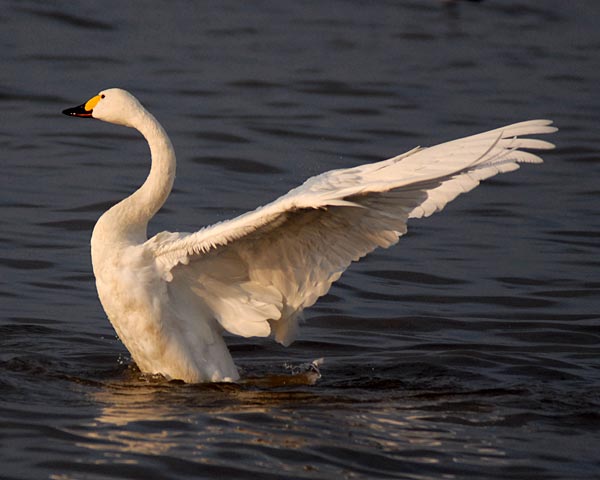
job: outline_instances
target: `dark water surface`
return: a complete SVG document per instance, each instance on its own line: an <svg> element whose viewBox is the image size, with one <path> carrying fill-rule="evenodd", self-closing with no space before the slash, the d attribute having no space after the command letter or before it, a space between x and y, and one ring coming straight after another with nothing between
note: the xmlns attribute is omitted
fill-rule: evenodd
<svg viewBox="0 0 600 480"><path fill-rule="evenodd" d="M0 142L2 162L0 236L0 477L4 479L171 479L196 478L415 479L470 478L551 479L600 478L600 58L599 3L594 0L491 0L447 6L435 1L180 2L0 1ZM136 133L119 127L60 116L61 109L81 103L101 89L116 86L130 89L154 112L171 135L180 159L176 189L151 228L189 231L266 203L316 172L386 158L419 145L428 145L528 118L553 118L561 130L551 138L559 148L544 155L547 163L494 179L427 220L415 221L397 247L376 253L347 272L327 296L308 312L300 340L287 349L263 339L229 339L234 357L246 376L290 375L315 358L326 357L317 385L182 385L145 377L136 371L107 321L96 296L89 257L89 238L94 222L108 206L134 190L148 173L147 147Z"/></svg>

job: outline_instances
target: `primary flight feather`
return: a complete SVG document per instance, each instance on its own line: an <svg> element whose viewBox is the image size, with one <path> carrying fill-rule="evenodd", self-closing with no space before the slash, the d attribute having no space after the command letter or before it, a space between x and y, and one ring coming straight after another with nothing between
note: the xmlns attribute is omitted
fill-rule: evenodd
<svg viewBox="0 0 600 480"><path fill-rule="evenodd" d="M552 143L523 136L556 132L548 120L527 121L427 148L417 148L388 160L346 169L333 170L311 178L273 202L241 216L189 233L163 232L147 239L147 224L165 202L171 190L175 176L176 159L171 141L158 121L127 91L114 88L100 92L82 105L63 111L67 115L93 118L137 129L149 143L152 161L149 176L138 190L102 215L92 233L92 261L99 297L112 325L142 371L188 382L235 381L240 376L222 337L224 331L246 337L271 335L285 346L295 339L300 313L327 292L352 261L356 261L378 247L390 247L406 232L407 219L432 215L461 193L474 189L485 178L517 169L522 162L540 163L542 158L521 149L553 149Z"/></svg>

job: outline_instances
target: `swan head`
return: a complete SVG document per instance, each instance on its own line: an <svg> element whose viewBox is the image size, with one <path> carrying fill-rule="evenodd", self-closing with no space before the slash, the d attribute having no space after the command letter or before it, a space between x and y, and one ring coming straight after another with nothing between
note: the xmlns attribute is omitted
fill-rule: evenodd
<svg viewBox="0 0 600 480"><path fill-rule="evenodd" d="M100 92L81 105L64 110L62 113L66 115L85 118L94 118L111 123L130 127L134 127L135 120L144 110L142 106L134 96L125 90L117 88L111 88Z"/></svg>

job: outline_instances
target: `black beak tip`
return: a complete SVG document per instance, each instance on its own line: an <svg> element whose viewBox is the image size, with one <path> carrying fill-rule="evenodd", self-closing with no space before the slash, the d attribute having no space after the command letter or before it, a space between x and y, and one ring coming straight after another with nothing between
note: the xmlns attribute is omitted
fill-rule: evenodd
<svg viewBox="0 0 600 480"><path fill-rule="evenodd" d="M86 118L92 118L92 111L87 111L85 108L85 104L83 104L76 107L66 109L62 111L63 114L69 116L81 117Z"/></svg>

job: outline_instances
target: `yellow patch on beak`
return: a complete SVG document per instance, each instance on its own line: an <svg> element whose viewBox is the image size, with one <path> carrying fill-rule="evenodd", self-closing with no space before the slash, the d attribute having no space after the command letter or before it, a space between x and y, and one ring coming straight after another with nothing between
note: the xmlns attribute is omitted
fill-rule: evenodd
<svg viewBox="0 0 600 480"><path fill-rule="evenodd" d="M85 110L91 112L101 99L101 95L96 95L87 101L84 105Z"/></svg>

